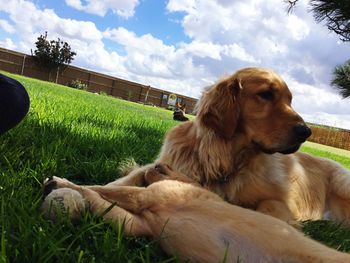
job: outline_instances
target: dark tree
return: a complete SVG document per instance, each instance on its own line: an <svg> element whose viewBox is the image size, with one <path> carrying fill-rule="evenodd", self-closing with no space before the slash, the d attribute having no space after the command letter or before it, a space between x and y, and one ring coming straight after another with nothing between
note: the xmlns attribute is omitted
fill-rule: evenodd
<svg viewBox="0 0 350 263"><path fill-rule="evenodd" d="M342 41L350 41L350 0L311 0L310 3L314 17L317 22L325 22L329 30L334 32L339 35L339 36Z"/></svg>
<svg viewBox="0 0 350 263"><path fill-rule="evenodd" d="M56 40L47 40L47 31L45 34L38 37L36 43L35 41L36 48L33 55L41 66L47 68L50 72L55 69L57 70L57 75L60 67L61 68L69 64L73 61L76 52L72 51L70 45L66 42L60 40L60 37ZM56 77L56 83L57 81L57 76Z"/></svg>
<svg viewBox="0 0 350 263"><path fill-rule="evenodd" d="M350 60L347 61L347 62L342 65L338 66L334 69L333 75L334 77L331 83L339 92L343 97L344 98L349 98L350 96Z"/></svg>
<svg viewBox="0 0 350 263"><path fill-rule="evenodd" d="M328 29L336 33L342 41L350 41L350 0L310 0L309 3L316 22L320 23L324 22ZM298 0L283 0L288 3L288 12L290 13L296 5Z"/></svg>

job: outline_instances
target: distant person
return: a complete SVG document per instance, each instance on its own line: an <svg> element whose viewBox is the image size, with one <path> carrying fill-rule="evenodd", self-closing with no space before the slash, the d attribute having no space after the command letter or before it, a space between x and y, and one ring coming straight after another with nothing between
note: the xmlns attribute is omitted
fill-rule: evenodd
<svg viewBox="0 0 350 263"><path fill-rule="evenodd" d="M4 133L10 129L16 126L26 115L28 113L30 102L28 94L22 84L17 81L2 74L0 74L0 135Z"/></svg>
<svg viewBox="0 0 350 263"><path fill-rule="evenodd" d="M173 115L173 119L179 121L186 121L190 120L185 116L186 107L186 104L184 103L185 104L176 103L176 105Z"/></svg>

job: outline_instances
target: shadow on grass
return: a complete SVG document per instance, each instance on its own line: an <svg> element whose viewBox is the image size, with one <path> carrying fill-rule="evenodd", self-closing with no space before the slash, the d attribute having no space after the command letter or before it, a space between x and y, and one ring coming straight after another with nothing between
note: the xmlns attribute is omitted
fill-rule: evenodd
<svg viewBox="0 0 350 263"><path fill-rule="evenodd" d="M98 262L161 262L169 260L155 243L143 238L128 238L121 235L107 224L101 224L101 220L94 218L84 218L80 225L76 226L64 221L54 225L43 219L39 208L41 203L41 183L45 177L54 175L68 178L78 183L96 184L103 184L111 181L118 177L118 172L117 168L120 161L128 157L134 157L137 162L144 164L152 161L158 153L164 133L161 129L149 127L135 123L124 124L119 127L97 119L85 117L74 121L88 127L92 125L94 129L91 133L89 129L76 129L76 123L66 125L41 121L31 113L19 126L0 137L0 180L1 208L0 223L2 231L2 257L10 262L80 262ZM96 131L107 131L107 134L96 133Z"/></svg>
<svg viewBox="0 0 350 263"><path fill-rule="evenodd" d="M35 171L39 180L52 175L66 177L80 183L106 183L118 177L117 167L121 160L132 157L140 164L144 164L154 161L160 149L165 130L130 122L119 127L112 123L87 116L79 117L75 122L68 126L64 126L59 123L50 123L41 121L32 115L17 127L0 138L0 150L2 154L0 158L0 171L19 172L24 169ZM88 127L94 127L91 132ZM78 124L81 128L75 128Z"/></svg>

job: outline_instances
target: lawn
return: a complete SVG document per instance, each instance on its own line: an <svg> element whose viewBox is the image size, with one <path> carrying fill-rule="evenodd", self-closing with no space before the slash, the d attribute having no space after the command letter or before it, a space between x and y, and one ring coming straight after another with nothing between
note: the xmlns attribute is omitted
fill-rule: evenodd
<svg viewBox="0 0 350 263"><path fill-rule="evenodd" d="M328 158L332 159L340 163L349 169L350 169L350 151L345 150L332 147L318 144L311 142L307 142L301 147L302 151L321 157Z"/></svg>
<svg viewBox="0 0 350 263"><path fill-rule="evenodd" d="M133 157L138 164L145 164L154 160L160 149L165 132L176 124L172 119L172 112L161 109L120 100L106 96L98 95L24 77L10 75L23 83L31 96L31 106L29 114L19 126L0 137L0 184L1 202L0 209L1 255L0 262L173 262L177 260L164 255L156 243L143 238L128 238L100 220L87 214L79 224L73 225L64 219L55 225L43 218L40 211L41 197L41 183L45 177L54 175L68 178L78 183L103 184L115 179L119 176L118 167L123 160ZM350 230L324 221L305 223L305 232L317 239L343 251L350 251ZM304 147L303 150L318 155L325 155L338 161L350 168L350 158Z"/></svg>

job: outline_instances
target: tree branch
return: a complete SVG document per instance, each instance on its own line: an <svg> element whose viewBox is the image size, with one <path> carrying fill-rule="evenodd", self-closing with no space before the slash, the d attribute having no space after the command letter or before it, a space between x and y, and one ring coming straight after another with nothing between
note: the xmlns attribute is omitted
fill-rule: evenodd
<svg viewBox="0 0 350 263"><path fill-rule="evenodd" d="M284 0L284 3L285 1L288 5L287 9L287 13L290 14L293 10L295 8L296 4L298 1L299 0Z"/></svg>

